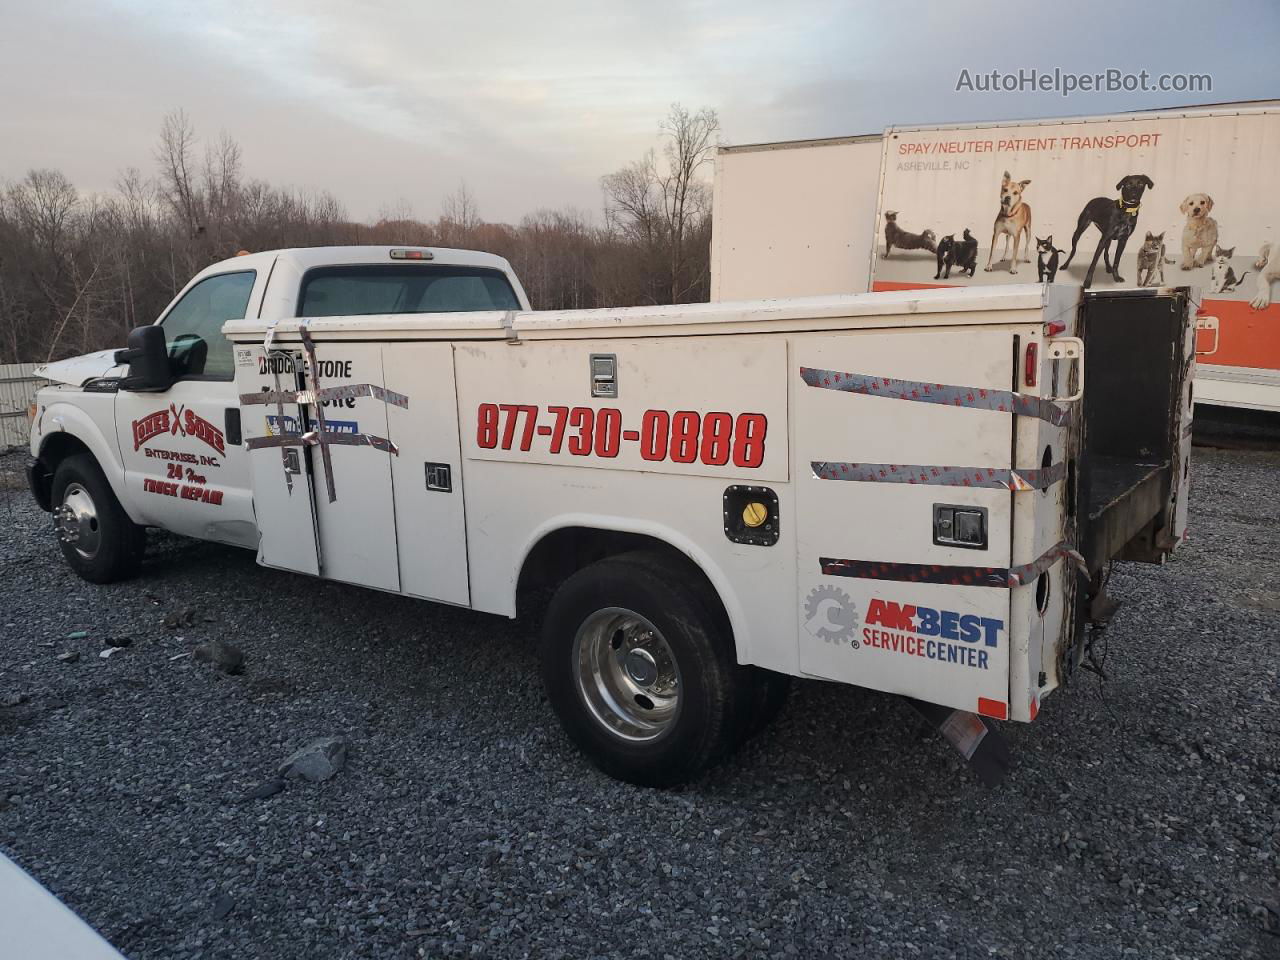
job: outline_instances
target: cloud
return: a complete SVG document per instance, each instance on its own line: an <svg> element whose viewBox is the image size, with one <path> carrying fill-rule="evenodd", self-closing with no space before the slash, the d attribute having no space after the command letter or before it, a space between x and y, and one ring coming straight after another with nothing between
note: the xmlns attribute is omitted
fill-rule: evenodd
<svg viewBox="0 0 1280 960"><path fill-rule="evenodd" d="M942 122L1117 111L1178 102L1178 98L956 94L958 70L1056 66L1081 71L1119 64L1215 72L1214 100L1270 95L1280 10L1271 0L1250 0L1225 17L1200 17L1194 45L1181 35L1196 2L1168 3L1141 25L1141 44L1102 0L1079 0L1051 15L1010 15L1007 4L984 0L955 4L702 2L545 0L539 3L286 0L189 5L163 0L114 0L106 5L47 0L8 11L0 41L0 82L9 96L0 118L0 179L19 177L29 166L58 166L85 189L107 189L121 166L151 167L151 152L163 113L182 106L206 137L224 129L243 144L247 172L283 184L329 189L362 218L403 196L422 217L436 214L441 199L466 178L486 218L511 219L542 206L599 207L598 178L654 146L659 122L673 101L719 109L727 140L736 143L876 131L889 123Z"/></svg>

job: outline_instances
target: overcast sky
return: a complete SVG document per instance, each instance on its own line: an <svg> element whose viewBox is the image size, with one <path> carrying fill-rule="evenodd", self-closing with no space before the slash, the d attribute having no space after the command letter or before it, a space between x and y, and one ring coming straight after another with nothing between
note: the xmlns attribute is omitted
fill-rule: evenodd
<svg viewBox="0 0 1280 960"><path fill-rule="evenodd" d="M425 0L265 0L192 4L170 0L0 0L0 181L16 179L31 167L59 167L84 191L109 190L119 170L132 165L154 173L153 149L163 114L182 106L205 139L225 130L242 145L245 173L282 185L329 189L358 220L405 201L424 220L438 215L441 199L465 178L485 219L513 221L539 207L600 208L598 177L642 155L657 139L657 126L672 101L718 109L727 143L873 133L889 123L950 122L1087 114L1180 104L1280 97L1280 1L1120 3L1073 0L1036 4L973 0L848 3L626 0L447 3ZM1088 73L1108 69L1211 73L1212 93L956 93L959 73L1032 68Z"/></svg>

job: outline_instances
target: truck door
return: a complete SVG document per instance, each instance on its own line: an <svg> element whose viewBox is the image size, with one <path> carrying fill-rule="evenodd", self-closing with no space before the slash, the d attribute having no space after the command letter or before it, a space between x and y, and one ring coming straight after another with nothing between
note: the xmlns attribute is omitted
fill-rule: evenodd
<svg viewBox="0 0 1280 960"><path fill-rule="evenodd" d="M257 536L246 454L238 442L239 414L231 343L220 333L224 321L244 317L254 297L259 297L266 280L250 269L208 276L191 285L161 319L176 380L165 392L119 392L116 399L116 427L123 461L125 485L131 499L147 522L180 534L247 547L256 546Z"/></svg>
<svg viewBox="0 0 1280 960"><path fill-rule="evenodd" d="M1014 334L1000 331L914 330L797 338L792 351L794 474L796 478L800 668L806 673L994 716L1006 716L1009 696L1010 628L1009 568L1026 560L1012 555L1011 528L1012 420Z"/></svg>

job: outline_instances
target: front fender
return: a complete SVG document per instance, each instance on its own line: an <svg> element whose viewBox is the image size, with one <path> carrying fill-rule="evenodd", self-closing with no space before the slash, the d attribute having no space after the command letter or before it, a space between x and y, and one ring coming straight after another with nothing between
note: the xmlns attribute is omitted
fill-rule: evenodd
<svg viewBox="0 0 1280 960"><path fill-rule="evenodd" d="M92 394L78 393L72 398L61 399L56 392L52 396L38 395L37 401L40 408L32 430L31 451L52 471L54 466L50 452L58 447L58 436L69 436L80 442L96 460L117 499L132 521L139 523L145 522L126 495L123 465L120 458L114 422L114 393Z"/></svg>

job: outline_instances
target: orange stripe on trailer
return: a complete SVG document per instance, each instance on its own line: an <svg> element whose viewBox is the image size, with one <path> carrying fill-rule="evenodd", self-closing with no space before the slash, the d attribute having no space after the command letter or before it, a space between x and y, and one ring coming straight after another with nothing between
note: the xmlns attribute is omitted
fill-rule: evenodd
<svg viewBox="0 0 1280 960"><path fill-rule="evenodd" d="M874 280L871 288L872 292L895 291L917 289L934 289L955 288L963 285L901 282Z"/></svg>
<svg viewBox="0 0 1280 960"><path fill-rule="evenodd" d="M1219 317L1219 345L1216 353L1198 358L1200 363L1275 370L1280 370L1280 303L1273 303L1261 310L1255 309L1247 301L1206 299L1202 302L1199 313ZM1197 349L1206 350L1212 348L1212 337L1205 331L1200 331L1197 341Z"/></svg>
<svg viewBox="0 0 1280 960"><path fill-rule="evenodd" d="M979 697L977 704L977 712L981 715L1003 720L1007 718L1007 706L1005 702L983 697Z"/></svg>

